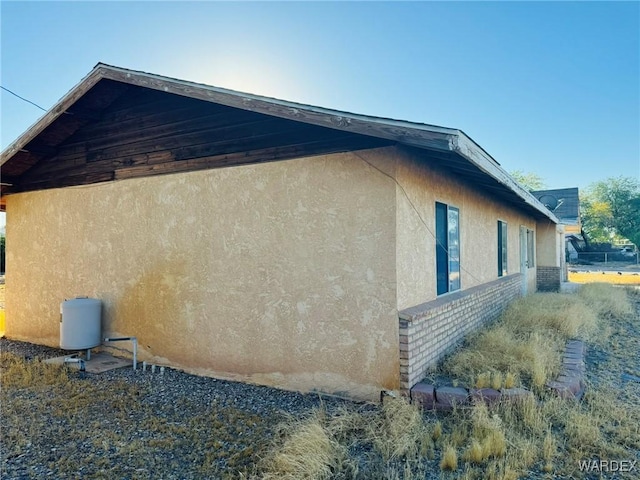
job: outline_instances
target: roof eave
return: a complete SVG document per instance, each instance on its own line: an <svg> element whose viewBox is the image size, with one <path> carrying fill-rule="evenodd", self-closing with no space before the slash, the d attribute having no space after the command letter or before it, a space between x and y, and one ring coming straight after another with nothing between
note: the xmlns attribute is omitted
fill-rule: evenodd
<svg viewBox="0 0 640 480"><path fill-rule="evenodd" d="M492 157L462 131L449 128L351 113L234 91L226 89L98 63L87 75L22 135L0 154L0 166L4 164L65 112L81 97L102 79L106 79L157 90L287 119L394 141L406 145L427 149L454 152L515 194L529 207L555 223L559 223L558 218L544 207L536 198L508 175Z"/></svg>
<svg viewBox="0 0 640 480"><path fill-rule="evenodd" d="M513 192L528 206L558 225L561 221L527 190L518 183L504 170L499 165L493 158L488 155L485 151L463 132L460 130L453 144L452 150L462 156L482 171Z"/></svg>
<svg viewBox="0 0 640 480"><path fill-rule="evenodd" d="M459 131L455 129L387 118L383 118L341 111L252 94L232 90L158 75L150 73L135 71L99 63L95 68L103 78L157 90L273 116L339 130L377 137L423 148L427 147L444 151L450 150L453 138Z"/></svg>
<svg viewBox="0 0 640 480"><path fill-rule="evenodd" d="M19 137L4 150L0 154L0 166L4 165L14 154L21 150L31 141L35 138L48 126L67 111L72 105L99 81L103 78L101 74L100 67L97 66L53 106Z"/></svg>

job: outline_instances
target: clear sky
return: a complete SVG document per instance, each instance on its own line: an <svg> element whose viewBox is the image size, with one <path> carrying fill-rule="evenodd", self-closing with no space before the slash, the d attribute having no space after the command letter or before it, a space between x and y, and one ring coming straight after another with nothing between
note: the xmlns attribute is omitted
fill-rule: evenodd
<svg viewBox="0 0 640 480"><path fill-rule="evenodd" d="M99 62L248 92L353 112L462 129L509 171L519 170L540 175L548 188L585 187L594 182L618 175L640 178L640 2L146 2L4 2L0 2L1 26L1 85L48 109L77 83ZM41 110L3 91L1 95L1 149L5 148L43 114Z"/></svg>

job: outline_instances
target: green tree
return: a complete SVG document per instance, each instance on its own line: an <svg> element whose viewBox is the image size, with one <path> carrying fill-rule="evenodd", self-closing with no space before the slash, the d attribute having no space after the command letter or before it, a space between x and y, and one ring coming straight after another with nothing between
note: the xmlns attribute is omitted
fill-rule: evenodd
<svg viewBox="0 0 640 480"><path fill-rule="evenodd" d="M510 174L515 180L529 191L542 190L546 187L545 183L542 177L534 173L527 173L520 170L510 172Z"/></svg>
<svg viewBox="0 0 640 480"><path fill-rule="evenodd" d="M597 242L609 242L613 240L625 238L640 247L640 181L629 177L615 177L591 184L581 195L580 202L582 229L590 240Z"/></svg>

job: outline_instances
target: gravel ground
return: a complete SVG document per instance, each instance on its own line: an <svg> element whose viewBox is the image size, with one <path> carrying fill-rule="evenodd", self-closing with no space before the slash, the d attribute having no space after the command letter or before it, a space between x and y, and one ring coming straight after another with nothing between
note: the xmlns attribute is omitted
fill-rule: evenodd
<svg viewBox="0 0 640 480"><path fill-rule="evenodd" d="M586 378L589 383L596 388L607 388L626 387L634 393L635 399L640 409L640 287L636 287L639 291L634 295L633 300L636 313L635 318L617 321L611 328L610 336L606 341L597 339L587 345L586 361Z"/></svg>
<svg viewBox="0 0 640 480"><path fill-rule="evenodd" d="M329 412L345 405L353 407L351 402L310 394L306 395L269 388L191 375L168 368L163 374L123 368L97 375L75 373L69 391L52 395L50 386L39 389L7 389L3 392L0 428L0 479L54 478L161 479L239 478L241 473L252 473L256 460L264 456L271 441L278 432L276 426L289 415L303 417L322 404ZM640 296L635 295L637 317L615 324L609 341L588 345L586 381L597 389L623 387L621 394L640 407ZM4 339L0 340L0 352L11 352L28 359L45 359L70 353L61 350ZM438 462L425 462L426 469L418 478L441 478ZM531 472L529 479L557 478L541 472ZM369 410L377 407L370 405L355 405L360 409Z"/></svg>
<svg viewBox="0 0 640 480"><path fill-rule="evenodd" d="M104 392L105 399L94 398L88 401L82 397L82 390L70 393L71 399L77 398L80 405L87 405L86 411L74 411L72 418L49 412L60 405L47 402L46 391L26 393L24 389L8 391L4 395L27 396L38 405L26 401L24 411L7 411L6 403L2 409L0 456L0 479L52 478L148 478L159 479L237 478L239 472L251 472L253 464L267 446L276 425L288 416L303 417L322 404L329 411L353 402L311 394L305 394L193 375L168 368L163 373L122 368L96 375L74 372L73 382L91 386L91 396L96 396L96 390ZM67 354L71 352L1 338L0 351L13 353L28 359L45 359ZM114 402L119 393L137 403L131 405ZM86 468L86 456L93 456L101 461L95 463L95 468ZM109 429L115 434L105 442L95 440ZM11 428L31 430L25 437L11 432ZM137 454L133 446L143 443L146 449ZM21 413L29 417L28 422L20 422L16 417ZM43 402L48 411L38 411ZM82 471L74 468L74 464L84 466ZM369 405L359 405L362 409L374 408Z"/></svg>

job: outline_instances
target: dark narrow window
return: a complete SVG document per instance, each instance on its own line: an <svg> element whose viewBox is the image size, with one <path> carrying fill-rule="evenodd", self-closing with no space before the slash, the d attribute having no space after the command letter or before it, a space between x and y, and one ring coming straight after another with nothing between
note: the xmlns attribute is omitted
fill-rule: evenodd
<svg viewBox="0 0 640 480"><path fill-rule="evenodd" d="M460 252L459 229L459 209L441 203L436 202L436 259L437 295L460 289Z"/></svg>
<svg viewBox="0 0 640 480"><path fill-rule="evenodd" d="M507 262L507 251L508 253L507 244L507 223L498 220L498 230L497 234L498 244L498 250L497 254L498 258L498 277L506 275L508 271Z"/></svg>

